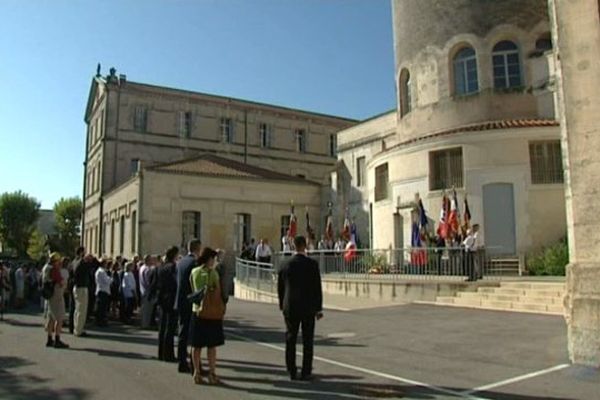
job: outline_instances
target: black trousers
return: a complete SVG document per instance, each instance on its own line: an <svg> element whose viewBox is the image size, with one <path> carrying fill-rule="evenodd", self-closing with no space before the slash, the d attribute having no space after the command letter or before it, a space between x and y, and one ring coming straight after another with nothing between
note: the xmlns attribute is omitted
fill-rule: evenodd
<svg viewBox="0 0 600 400"><path fill-rule="evenodd" d="M187 351L189 336L191 315L192 315L191 307L179 310L179 320L178 343L178 355L179 365L188 365L187 355Z"/></svg>
<svg viewBox="0 0 600 400"><path fill-rule="evenodd" d="M159 360L167 361L171 361L175 359L174 350L174 337L177 326L177 322L178 320L176 311L174 311L172 306L160 306L161 311L160 316L159 335L158 356Z"/></svg>
<svg viewBox="0 0 600 400"><path fill-rule="evenodd" d="M97 294L96 299L96 325L103 326L107 324L107 314L110 302L110 295L107 293L102 291Z"/></svg>
<svg viewBox="0 0 600 400"><path fill-rule="evenodd" d="M72 333L74 332L74 318L75 306L75 302L73 294L73 289L72 287L70 291L69 302L69 332Z"/></svg>
<svg viewBox="0 0 600 400"><path fill-rule="evenodd" d="M302 331L303 347L303 360L301 375L307 375L312 373L314 340L315 322L315 315L299 318L291 318L285 315L286 331L286 363L287 371L291 374L295 374L297 370L296 363L296 347L299 328L301 327Z"/></svg>

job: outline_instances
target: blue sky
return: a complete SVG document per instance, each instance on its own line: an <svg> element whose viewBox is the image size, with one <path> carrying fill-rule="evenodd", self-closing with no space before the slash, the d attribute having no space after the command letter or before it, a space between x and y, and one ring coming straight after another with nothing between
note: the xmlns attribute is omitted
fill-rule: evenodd
<svg viewBox="0 0 600 400"><path fill-rule="evenodd" d="M20 189L38 199L44 208L49 208L61 197L81 195L82 190L85 131L83 115L91 79L100 61L104 75L112 65L130 80L212 93L360 119L366 118L395 107L391 9L390 0L120 0L98 2L74 0L33 1L1 0L0 6L0 193Z"/></svg>

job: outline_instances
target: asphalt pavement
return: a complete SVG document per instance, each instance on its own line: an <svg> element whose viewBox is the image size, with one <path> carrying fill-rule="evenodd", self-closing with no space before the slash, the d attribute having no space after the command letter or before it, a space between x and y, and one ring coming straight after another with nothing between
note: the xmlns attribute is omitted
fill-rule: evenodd
<svg viewBox="0 0 600 400"><path fill-rule="evenodd" d="M46 349L40 314L32 312L6 315L7 321L0 323L0 399L190 399L354 399L377 398L421 399L511 399L518 400L557 399L600 399L600 370L568 365L566 350L566 326L562 317L418 305L405 305L349 311L327 311L324 319L317 324L315 373L318 380L309 383L289 381L284 366L284 340L282 316L274 305L232 300L228 307L225 346L219 348L218 372L225 384L219 387L194 385L190 376L177 373L176 365L156 361L156 333L114 323L106 329L90 329L91 338L76 338L64 333L63 340L72 346L68 350Z"/></svg>

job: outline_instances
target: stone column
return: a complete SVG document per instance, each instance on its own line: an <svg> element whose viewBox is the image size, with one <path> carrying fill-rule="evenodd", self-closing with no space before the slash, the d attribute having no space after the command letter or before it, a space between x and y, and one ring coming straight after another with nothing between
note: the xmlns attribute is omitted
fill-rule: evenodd
<svg viewBox="0 0 600 400"><path fill-rule="evenodd" d="M572 362L596 367L600 366L600 120L600 17L598 0L549 0L549 6L555 46L557 50L557 76L559 80L559 104L565 174L566 202L570 263L567 268L567 294L565 300L569 353Z"/></svg>

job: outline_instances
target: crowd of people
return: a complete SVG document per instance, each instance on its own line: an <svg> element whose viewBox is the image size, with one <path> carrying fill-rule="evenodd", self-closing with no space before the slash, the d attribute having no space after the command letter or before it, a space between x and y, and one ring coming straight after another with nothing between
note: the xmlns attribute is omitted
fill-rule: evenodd
<svg viewBox="0 0 600 400"><path fill-rule="evenodd" d="M0 299L3 305L9 300L12 307L24 307L27 299L34 303L42 299L47 348L65 349L70 347L60 338L65 323L74 337L90 337L85 328L93 323L100 330L113 321L129 324L139 321L140 328L158 328L158 359L167 362L176 362L180 373L191 373L195 384L220 384L221 380L216 373L217 348L225 343L223 322L233 277L228 275L223 251L204 246L195 238L188 243L186 255L182 255L177 247L169 247L162 256L146 255L142 261L138 257L128 260L121 257L98 259L79 247L73 260L52 252L42 268L23 265L16 266L0 264ZM279 298L286 325L286 363L291 379L312 380L314 320L322 318L322 294L318 263L306 256L307 246L306 239L301 236L294 238L295 255L282 264L279 282ZM296 342L300 326L303 332L304 358L301 374L297 375L295 363ZM260 240L255 257L266 257L270 248L265 240ZM202 349L206 349L208 372L202 369ZM178 336L176 355L174 336Z"/></svg>

